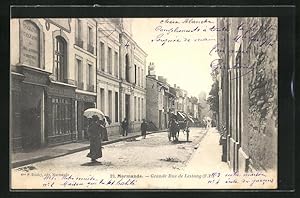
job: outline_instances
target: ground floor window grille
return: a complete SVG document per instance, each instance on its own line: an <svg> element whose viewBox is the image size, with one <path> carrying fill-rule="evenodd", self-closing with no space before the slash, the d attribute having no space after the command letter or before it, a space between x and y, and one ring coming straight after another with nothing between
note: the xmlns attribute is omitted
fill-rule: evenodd
<svg viewBox="0 0 300 198"><path fill-rule="evenodd" d="M51 97L51 102L52 118L51 116L52 131L53 135L59 135L70 134L71 132L71 119L72 115L71 110L72 112L71 103L71 99L67 99L63 98L53 97L52 99Z"/></svg>

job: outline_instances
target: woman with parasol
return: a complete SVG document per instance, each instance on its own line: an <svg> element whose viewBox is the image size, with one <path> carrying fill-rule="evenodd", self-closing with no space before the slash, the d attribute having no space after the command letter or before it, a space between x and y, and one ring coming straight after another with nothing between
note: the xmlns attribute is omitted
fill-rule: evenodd
<svg viewBox="0 0 300 198"><path fill-rule="evenodd" d="M84 112L84 116L88 117L86 118L91 118L91 121L88 127L88 132L90 144L90 151L87 155L87 157L91 158L92 163L93 162L96 162L97 159L102 157L102 145L101 141L102 137L102 134L105 128L104 125L104 120L103 122L104 115L100 110L92 108L93 109L88 109Z"/></svg>

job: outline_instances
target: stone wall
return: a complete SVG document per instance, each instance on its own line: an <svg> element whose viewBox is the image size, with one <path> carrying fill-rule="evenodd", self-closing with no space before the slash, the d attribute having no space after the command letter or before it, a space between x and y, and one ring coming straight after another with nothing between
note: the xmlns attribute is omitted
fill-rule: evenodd
<svg viewBox="0 0 300 198"><path fill-rule="evenodd" d="M250 33L255 41L248 40L247 44L249 53L249 65L253 66L253 71L250 72L248 76L248 85L249 117L248 121L249 133L248 149L249 155L256 167L257 168L270 169L275 168L277 161L277 129L278 119L277 112L278 107L277 103L278 93L278 80L277 69L278 65L277 32L277 18L248 18L246 21L248 27L254 27Z"/></svg>
<svg viewBox="0 0 300 198"><path fill-rule="evenodd" d="M226 27L228 30L218 32L218 40L217 51L222 63L218 65L221 69L221 102L223 103L221 111L221 123L225 126L227 122L227 144L223 153L227 154L226 159L233 169L238 171L265 170L271 169L276 170L277 166L278 109L277 101L278 97L278 35L277 31L278 27L277 18L265 17L253 17L249 18L218 18L218 28Z"/></svg>

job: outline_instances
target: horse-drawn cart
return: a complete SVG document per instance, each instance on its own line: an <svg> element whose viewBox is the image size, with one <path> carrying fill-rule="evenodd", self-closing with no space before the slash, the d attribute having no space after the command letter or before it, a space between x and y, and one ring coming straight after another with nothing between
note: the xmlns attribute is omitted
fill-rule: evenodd
<svg viewBox="0 0 300 198"><path fill-rule="evenodd" d="M180 130L182 130L183 134L186 134L186 140L189 141L189 132L190 132L189 128L189 124L190 122L194 122L192 118L188 115L184 113L180 112L177 112L177 114L172 113L171 116L169 124L169 132L168 137L171 142L172 137L173 139L173 141L178 141L179 135Z"/></svg>

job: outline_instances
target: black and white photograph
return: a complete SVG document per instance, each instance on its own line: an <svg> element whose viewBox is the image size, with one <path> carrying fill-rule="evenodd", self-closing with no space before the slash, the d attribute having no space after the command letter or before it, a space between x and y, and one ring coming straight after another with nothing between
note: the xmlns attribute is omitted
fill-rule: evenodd
<svg viewBox="0 0 300 198"><path fill-rule="evenodd" d="M278 183L278 17L184 17L136 18L82 18L10 18L10 189L15 190L45 190L66 189L70 190L159 189L277 189Z"/></svg>

